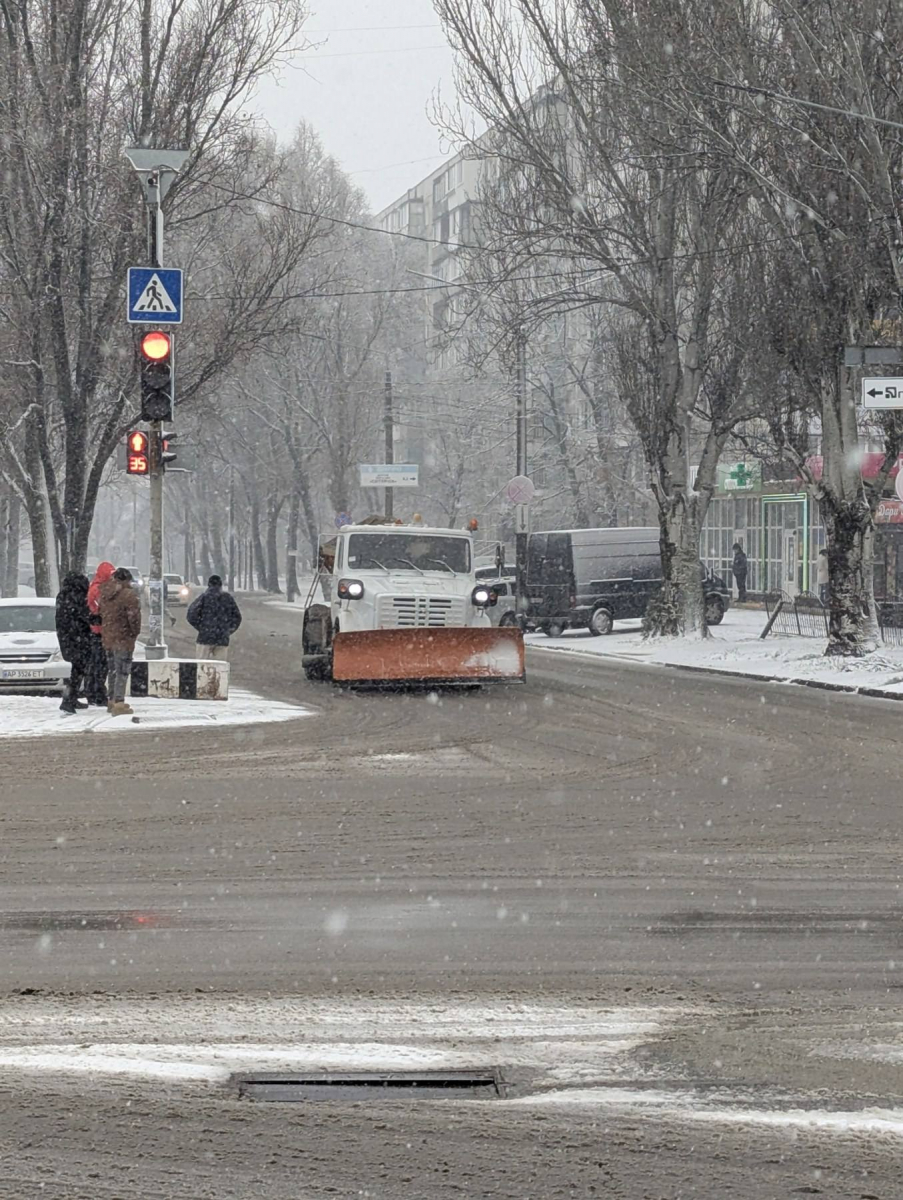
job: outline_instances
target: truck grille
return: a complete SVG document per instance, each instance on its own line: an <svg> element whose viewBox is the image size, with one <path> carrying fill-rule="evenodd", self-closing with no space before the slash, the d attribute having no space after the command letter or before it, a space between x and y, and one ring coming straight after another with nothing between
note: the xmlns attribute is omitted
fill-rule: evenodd
<svg viewBox="0 0 903 1200"><path fill-rule="evenodd" d="M41 653L0 653L0 664L27 664L44 663L50 660L50 654L46 652Z"/></svg>
<svg viewBox="0 0 903 1200"><path fill-rule="evenodd" d="M379 596L378 622L380 628L419 628L460 627L464 625L465 601L460 597L417 596Z"/></svg>

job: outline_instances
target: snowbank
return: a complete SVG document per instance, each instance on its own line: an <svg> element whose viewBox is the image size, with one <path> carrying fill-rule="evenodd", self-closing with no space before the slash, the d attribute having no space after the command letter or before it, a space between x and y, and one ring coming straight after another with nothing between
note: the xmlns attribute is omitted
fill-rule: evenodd
<svg viewBox="0 0 903 1200"><path fill-rule="evenodd" d="M21 737L41 737L57 735L174 729L186 727L216 727L285 721L310 715L311 709L265 699L251 692L233 688L228 701L189 701L131 698L129 702L134 710L134 716L113 717L104 711L93 708L81 710L74 716L65 716L59 711L60 697L18 695L0 695L0 738Z"/></svg>
<svg viewBox="0 0 903 1200"><path fill-rule="evenodd" d="M596 638L583 631L570 631L560 638L548 638L541 634L527 635L527 645L553 652L683 667L858 691L878 691L903 698L903 647L885 647L861 659L825 658L823 639L777 636L771 633L764 641L759 638L767 622L764 611L730 610L720 626L712 628L709 639L643 639L639 620L619 623L611 635Z"/></svg>

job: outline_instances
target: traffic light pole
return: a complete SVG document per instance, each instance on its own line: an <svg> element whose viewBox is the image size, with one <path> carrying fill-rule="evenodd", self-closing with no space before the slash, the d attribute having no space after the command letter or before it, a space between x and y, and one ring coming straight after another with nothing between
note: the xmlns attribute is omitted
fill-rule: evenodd
<svg viewBox="0 0 903 1200"><path fill-rule="evenodd" d="M153 660L166 658L168 650L164 634L164 586L163 582L164 498L163 421L150 421L149 454L150 498L149 578L148 586L149 633L146 645L146 657ZM160 172L147 179L149 257L151 265L163 267L163 223Z"/></svg>
<svg viewBox="0 0 903 1200"><path fill-rule="evenodd" d="M163 532L164 506L163 489L165 464L163 445L163 420L151 420L149 433L148 462L150 481L150 552L148 593L149 607L149 631L145 652L148 659L166 658L167 650L164 635ZM164 222L162 204L174 177L190 158L189 150L142 147L126 147L123 152L140 179L145 199L148 222L148 255L151 266L162 267Z"/></svg>

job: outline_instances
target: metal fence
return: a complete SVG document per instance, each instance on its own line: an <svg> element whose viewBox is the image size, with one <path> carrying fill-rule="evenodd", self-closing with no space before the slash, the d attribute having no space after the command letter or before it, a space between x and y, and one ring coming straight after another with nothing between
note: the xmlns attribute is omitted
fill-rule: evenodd
<svg viewBox="0 0 903 1200"><path fill-rule="evenodd" d="M770 592L764 598L768 620L761 636L765 638L771 633L777 635L816 638L828 638L829 608L813 593L805 592L793 597L784 592ZM878 617L881 640L886 645L903 646L903 601L881 602L878 606Z"/></svg>

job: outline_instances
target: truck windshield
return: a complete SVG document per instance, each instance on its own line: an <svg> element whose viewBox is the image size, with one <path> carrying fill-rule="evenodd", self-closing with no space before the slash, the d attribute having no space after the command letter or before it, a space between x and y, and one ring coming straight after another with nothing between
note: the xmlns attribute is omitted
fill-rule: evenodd
<svg viewBox="0 0 903 1200"><path fill-rule="evenodd" d="M470 569L470 544L468 538L448 536L419 534L407 532L400 532L351 535L348 542L347 570L364 569L383 566L395 570L441 571L450 570L456 573L468 573Z"/></svg>

